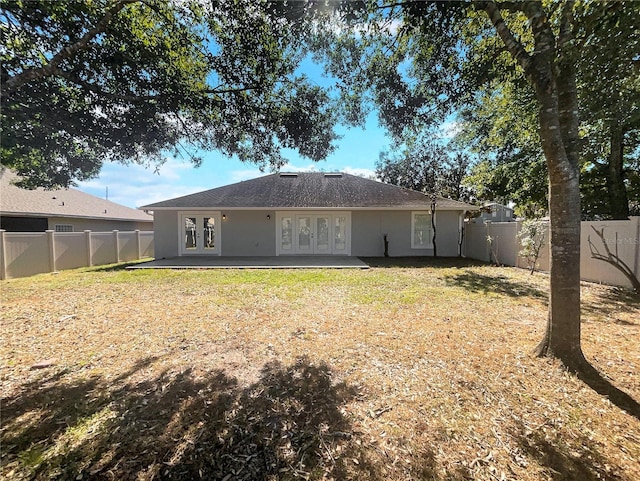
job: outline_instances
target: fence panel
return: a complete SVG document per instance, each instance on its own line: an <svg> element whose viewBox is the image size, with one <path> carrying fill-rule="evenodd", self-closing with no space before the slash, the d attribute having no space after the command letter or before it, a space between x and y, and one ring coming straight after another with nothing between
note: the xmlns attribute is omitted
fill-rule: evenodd
<svg viewBox="0 0 640 481"><path fill-rule="evenodd" d="M0 230L0 279L18 278L43 273L89 266L115 263L119 261L129 261L153 256L154 252L153 244L154 233L150 231L118 232L93 232L89 231L68 233L57 233L51 230L39 233L19 233Z"/></svg>
<svg viewBox="0 0 640 481"><path fill-rule="evenodd" d="M87 257L88 259L86 236L84 232L78 233L55 233L55 240L56 270L63 270L83 267L87 266Z"/></svg>
<svg viewBox="0 0 640 481"><path fill-rule="evenodd" d="M50 266L49 245L47 233L44 232L40 233L4 233L4 251L5 273L6 278L25 277L50 271Z"/></svg>
<svg viewBox="0 0 640 481"><path fill-rule="evenodd" d="M592 226L599 230L603 229L606 244L611 252L616 253L623 262L635 273L636 277L640 277L640 217L631 217L630 220L587 222L581 222L581 260L580 267L582 280L626 287L631 287L631 282L615 267L601 260L593 259L591 249L596 249L602 254L606 254L603 242L593 230ZM521 228L521 221L516 222L479 224L469 223L466 227L465 255L476 260L490 261L487 235L491 236L499 262L505 264L524 268L528 267L525 259L518 254L522 247L519 239L516 234ZM537 269L548 272L550 266L549 229L547 224L544 243L538 260Z"/></svg>
<svg viewBox="0 0 640 481"><path fill-rule="evenodd" d="M131 261L137 259L138 257L137 232L119 232L119 261Z"/></svg>
<svg viewBox="0 0 640 481"><path fill-rule="evenodd" d="M487 236L487 230L485 225L480 223L467 223L465 227L465 255L470 258L488 262L490 261L489 250L486 238Z"/></svg>
<svg viewBox="0 0 640 481"><path fill-rule="evenodd" d="M141 257L154 257L154 232L150 231L140 231L140 245Z"/></svg>
<svg viewBox="0 0 640 481"><path fill-rule="evenodd" d="M633 217L631 221L615 221L583 222L581 232L581 279L590 281L622 286L631 287L631 283L624 274L611 265L601 260L593 259L591 249L605 255L605 246L592 227L598 230L603 229L604 241L611 252L615 254L634 272L636 276L640 278L640 270L638 265L640 246L638 229L640 225L640 217Z"/></svg>
<svg viewBox="0 0 640 481"><path fill-rule="evenodd" d="M117 262L116 253L116 248L114 234L111 232L107 232L103 233L91 233L92 253L92 261L93 265L101 265L115 263Z"/></svg>
<svg viewBox="0 0 640 481"><path fill-rule="evenodd" d="M503 222L499 223L487 223L487 235L491 237L491 248L493 251L494 260L499 263L514 266L517 264L518 251L520 250L517 238L518 227L516 222Z"/></svg>

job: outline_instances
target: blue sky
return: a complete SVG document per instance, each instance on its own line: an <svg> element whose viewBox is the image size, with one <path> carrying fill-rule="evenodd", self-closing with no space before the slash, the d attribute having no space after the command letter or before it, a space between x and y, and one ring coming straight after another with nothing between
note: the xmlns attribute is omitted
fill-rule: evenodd
<svg viewBox="0 0 640 481"><path fill-rule="evenodd" d="M146 168L137 165L105 164L99 176L92 180L79 183L77 188L92 195L105 198L108 187L109 200L132 208L253 178L270 173L261 173L256 165L244 163L216 152L203 153L203 164L197 168L186 160L169 158L156 174L153 168ZM337 149L324 161L314 162L287 150L286 157L291 160L281 171L339 171L369 177L375 177L375 165L381 152L389 149L390 141L383 129L378 126L376 112L370 114L364 128L348 128L340 127L336 130L342 137L337 144ZM441 128L442 138L451 138L456 122L448 121Z"/></svg>
<svg viewBox="0 0 640 481"><path fill-rule="evenodd" d="M84 182L79 182L77 188L92 195L104 198L108 187L109 200L134 208L144 205L253 178L271 173L267 169L263 174L255 164L241 162L236 158L225 156L218 152L199 152L203 159L202 165L196 169L187 159L167 158L165 163L155 174L153 166L147 169L137 165L105 164L97 178ZM342 137L336 144L337 148L325 161L314 162L301 156L292 150L284 150L283 155L290 161L280 171L308 171L312 170L339 171L369 177L374 177L375 165L381 152L388 149L390 141L383 129L378 126L377 115L374 110L367 118L364 128L349 128L338 126L335 131ZM325 73L323 67L309 58L305 58L300 65L296 74L304 74L311 82L330 89L336 80Z"/></svg>
<svg viewBox="0 0 640 481"><path fill-rule="evenodd" d="M98 177L89 181L79 182L77 188L92 195L105 198L107 190L109 200L133 208L253 178L271 173L267 170L262 174L256 165L225 156L218 152L200 152L203 159L202 165L197 168L186 159L168 158L156 173L153 167L145 168L141 166L106 163ZM337 149L324 161L314 162L301 156L294 151L287 150L282 153L290 161L280 171L338 171L368 177L375 177L375 165L381 152L389 149L390 139L378 124L377 113L374 109L369 115L363 128L337 126L336 131L342 138L336 143ZM297 73L306 75L314 84L330 88L336 80L325 74L321 66L315 63L310 57L302 61ZM441 127L441 137L450 138L456 125L452 117Z"/></svg>
<svg viewBox="0 0 640 481"><path fill-rule="evenodd" d="M104 165L98 178L78 183L78 189L104 199L108 187L109 200L134 208L151 203L254 178L271 172L261 173L256 165L239 161L216 152L204 152L202 166L196 168L186 159L167 158L166 162L155 174L153 167L147 168L136 165L125 166L120 164L108 163ZM365 176L374 176L375 165L380 152L388 148L389 140L383 129L378 127L376 113L369 115L364 128L337 128L338 134L343 136L337 144L337 149L324 161L316 162L306 159L292 151L286 151L285 156L291 161L280 171L308 171L312 170L339 171Z"/></svg>

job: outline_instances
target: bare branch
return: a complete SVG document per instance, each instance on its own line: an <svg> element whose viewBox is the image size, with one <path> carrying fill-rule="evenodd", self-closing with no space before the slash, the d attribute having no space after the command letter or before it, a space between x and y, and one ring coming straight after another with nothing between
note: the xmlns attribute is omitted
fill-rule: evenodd
<svg viewBox="0 0 640 481"><path fill-rule="evenodd" d="M58 67L63 61L73 57L77 53L88 48L89 43L98 35L104 32L114 16L129 4L138 2L141 0L120 0L108 10L102 19L79 40L73 44L66 47L59 52L45 65L41 67L28 69L19 74L14 76L6 81L3 86L1 94L6 95L16 90L28 82L53 75Z"/></svg>
<svg viewBox="0 0 640 481"><path fill-rule="evenodd" d="M591 226L596 235L601 239L606 255L601 254L594 244L591 242L590 235L588 238L588 242L592 258L606 262L614 267L624 274L631 283L634 290L637 294L640 294L640 282L633 271L617 254L617 241L616 244L616 254L613 254L609 248L604 233L604 227L600 230L596 230L595 226Z"/></svg>

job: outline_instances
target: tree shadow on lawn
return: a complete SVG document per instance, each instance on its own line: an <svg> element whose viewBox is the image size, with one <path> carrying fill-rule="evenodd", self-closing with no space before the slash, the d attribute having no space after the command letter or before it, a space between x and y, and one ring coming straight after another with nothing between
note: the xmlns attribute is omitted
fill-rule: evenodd
<svg viewBox="0 0 640 481"><path fill-rule="evenodd" d="M460 287L466 290L479 293L489 293L489 292L501 294L511 297L529 297L546 300L548 296L547 292L528 284L511 279L503 275L498 274L494 275L484 275L465 269L462 273L453 275L446 275L444 278L446 283L450 285Z"/></svg>
<svg viewBox="0 0 640 481"><path fill-rule="evenodd" d="M628 478L620 476L621 472L611 468L611 463L598 451L598 443L590 439L587 434L575 436L564 436L560 429L552 426L546 430L539 428L534 431L529 430L522 422L516 422L510 431L518 446L518 450L537 464L545 468L546 479L550 479L554 481L594 481L598 480L617 481Z"/></svg>
<svg viewBox="0 0 640 481"><path fill-rule="evenodd" d="M20 395L4 400L2 434L2 473L8 479L13 476L36 480L63 479L105 480L261 480L326 479L379 481L389 476L381 460L370 457L376 448L354 428L343 407L360 395L357 389L343 382L335 382L330 368L324 363L314 364L304 357L287 366L274 362L265 364L257 381L245 387L219 369L201 373L190 369L177 372L164 371L150 378L142 372L158 359L148 357L116 378L93 377L68 381L64 372L24 386ZM603 468L608 462L599 454L596 444L585 437L567 442L559 436L548 438L539 433L526 433L524 426L511 426L519 447L532 460L549 470L554 480L585 479L619 479ZM439 473L432 445L411 447L415 454L403 474L406 479L471 479L470 471ZM572 453L581 449L587 454L576 460ZM130 378L144 379L135 384ZM388 468L394 457L386 459Z"/></svg>
<svg viewBox="0 0 640 481"><path fill-rule="evenodd" d="M618 388L595 367L587 361L575 368L571 369L578 378L599 394L608 398L610 402L636 419L640 420L640 403L627 393Z"/></svg>
<svg viewBox="0 0 640 481"><path fill-rule="evenodd" d="M467 258L455 257L439 257L435 258L430 256L415 256L411 257L358 257L372 268L427 268L431 267L438 268L462 268L476 266L485 266L489 264L483 262Z"/></svg>
<svg viewBox="0 0 640 481"><path fill-rule="evenodd" d="M588 315L592 314L603 322L603 315L607 320L610 319L617 324L633 327L640 327L640 323L616 318L616 313L621 312L635 314L640 313L640 297L632 291L622 288L613 287L603 290L594 295L593 299L587 302L582 303L582 312Z"/></svg>
<svg viewBox="0 0 640 481"><path fill-rule="evenodd" d="M126 261L118 263L108 264L101 266L97 266L86 268L91 272L111 272L126 271L129 267L134 266L152 261L154 258L147 258L143 259L130 261Z"/></svg>
<svg viewBox="0 0 640 481"><path fill-rule="evenodd" d="M330 368L326 364L315 365L303 357L289 367L274 362L263 365L259 381L242 388L235 379L218 370L199 374L189 369L181 372L165 372L136 384L128 383L126 379L155 360L148 358L114 380L96 377L71 382L56 376L28 386L17 396L3 401L2 464L5 475L13 469L33 479L84 479L164 479L168 480L205 479L245 480L306 478L311 479L383 479L368 458L341 407L359 394L356 389L344 383L334 383ZM352 476L355 468L360 475Z"/></svg>

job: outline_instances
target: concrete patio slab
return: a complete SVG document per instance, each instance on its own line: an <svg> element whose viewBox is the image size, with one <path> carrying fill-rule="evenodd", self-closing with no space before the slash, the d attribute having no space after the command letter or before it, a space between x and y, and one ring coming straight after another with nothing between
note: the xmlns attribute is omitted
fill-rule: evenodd
<svg viewBox="0 0 640 481"><path fill-rule="evenodd" d="M369 265L356 257L344 256L285 256L263 257L229 257L207 256L183 256L165 259L159 259L127 267L127 269L313 269L317 268L346 269L368 269Z"/></svg>

